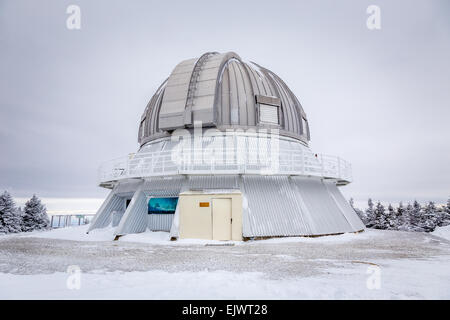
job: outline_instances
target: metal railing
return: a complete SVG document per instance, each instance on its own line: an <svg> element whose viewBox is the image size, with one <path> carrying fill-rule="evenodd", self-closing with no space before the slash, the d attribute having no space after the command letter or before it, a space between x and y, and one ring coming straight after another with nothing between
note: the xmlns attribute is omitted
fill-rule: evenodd
<svg viewBox="0 0 450 320"><path fill-rule="evenodd" d="M93 219L94 215L95 214L77 214L75 215L51 215L51 220L50 222L51 228L61 228L65 227L82 225L89 224L92 219Z"/></svg>
<svg viewBox="0 0 450 320"><path fill-rule="evenodd" d="M220 150L220 152L211 152L211 150L199 149L180 150L149 152L142 152L111 160L104 163L100 166L98 173L98 180L99 184L130 178L165 176L184 174L267 174L313 176L335 179L342 184L346 184L352 181L352 172L350 163L336 156L316 154L306 150L280 150L276 153L272 152L266 155L257 150L233 148Z"/></svg>

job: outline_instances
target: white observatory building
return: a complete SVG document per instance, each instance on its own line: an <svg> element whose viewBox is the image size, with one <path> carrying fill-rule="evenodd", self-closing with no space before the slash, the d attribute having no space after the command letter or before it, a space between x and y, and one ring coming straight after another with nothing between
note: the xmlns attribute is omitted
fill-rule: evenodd
<svg viewBox="0 0 450 320"><path fill-rule="evenodd" d="M275 73L254 63L244 61L235 53L208 52L197 58L183 61L177 65L151 98L140 120L138 136L140 147L137 152L105 163L99 168L99 185L111 190L92 222L88 231L113 225L115 240L122 235L147 231L169 231L172 238L191 238L225 240L241 240L266 237L327 235L361 231L365 227L338 188L351 182L351 165L335 156L317 154L309 149L310 129L306 114L296 96Z"/></svg>

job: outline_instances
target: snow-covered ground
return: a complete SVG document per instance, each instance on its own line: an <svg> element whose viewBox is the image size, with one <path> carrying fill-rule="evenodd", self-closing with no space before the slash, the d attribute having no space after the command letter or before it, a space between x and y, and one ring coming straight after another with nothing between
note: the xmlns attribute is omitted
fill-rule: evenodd
<svg viewBox="0 0 450 320"><path fill-rule="evenodd" d="M443 227L437 227L432 233L433 235L444 238L448 240L450 240L450 225Z"/></svg>
<svg viewBox="0 0 450 320"><path fill-rule="evenodd" d="M261 241L234 242L232 246L216 246L222 242L198 240L170 241L167 232L148 232L141 234L124 236L118 241L112 242L112 229L97 230L86 235L87 225L43 232L4 236L0 237L0 299L222 299L446 299L450 298L450 227L440 228L433 234L370 230L363 233L313 238L280 238ZM80 272L68 273L68 268Z"/></svg>

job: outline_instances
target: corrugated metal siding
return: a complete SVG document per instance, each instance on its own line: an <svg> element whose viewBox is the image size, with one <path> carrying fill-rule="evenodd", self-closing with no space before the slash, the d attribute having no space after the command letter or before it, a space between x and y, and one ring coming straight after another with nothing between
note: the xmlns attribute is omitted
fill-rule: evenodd
<svg viewBox="0 0 450 320"><path fill-rule="evenodd" d="M143 186L143 190L147 197L175 197L179 195L181 189L187 180L185 177L174 177L172 178L155 178L146 180ZM150 214L152 215L148 215L148 226L150 230L157 231L170 231L171 226L173 221L173 215Z"/></svg>
<svg viewBox="0 0 450 320"><path fill-rule="evenodd" d="M113 189L107 197L97 212L94 218L89 227L88 232L95 229L99 228L103 228L111 224L112 220L112 211L123 211L124 207L124 199L116 195L116 189Z"/></svg>
<svg viewBox="0 0 450 320"><path fill-rule="evenodd" d="M305 216L297 202L295 193L290 184L288 177L276 176L242 176L242 191L245 197L245 203L243 213L243 237L266 236L281 236L308 235L312 234L310 223Z"/></svg>
<svg viewBox="0 0 450 320"><path fill-rule="evenodd" d="M124 181L125 182L121 182L116 186L115 191L116 194L124 197L130 195L130 193L131 197L138 188L141 183L142 185L142 181L134 181L130 182Z"/></svg>
<svg viewBox="0 0 450 320"><path fill-rule="evenodd" d="M239 177L230 175L211 175L207 176L189 176L189 180L188 185L191 190L212 189L235 189L239 188L239 180L238 182Z"/></svg>
<svg viewBox="0 0 450 320"><path fill-rule="evenodd" d="M123 217L124 211L113 211L112 216L112 226L114 227L118 226L120 222L122 217Z"/></svg>
<svg viewBox="0 0 450 320"><path fill-rule="evenodd" d="M183 184L187 179L181 175L180 177L162 178L155 178L149 179L145 181L143 186L143 190L147 196L163 196L167 197L172 196L178 196L178 195Z"/></svg>
<svg viewBox="0 0 450 320"><path fill-rule="evenodd" d="M352 225L353 230L363 230L365 227L363 223L348 202L344 197L337 187L335 182L329 181L324 181L324 185L325 184L330 194L336 202L349 223Z"/></svg>
<svg viewBox="0 0 450 320"><path fill-rule="evenodd" d="M330 195L322 180L312 178L296 177L292 177L291 180L295 190L309 212L314 224L314 229L316 234L328 234L358 231L353 229L351 224L348 222L343 213Z"/></svg>
<svg viewBox="0 0 450 320"><path fill-rule="evenodd" d="M333 182L309 177L268 176L248 175L239 176L223 175L204 175L202 176L176 177L167 179L159 178L150 179L139 185L135 183L116 187L108 196L92 222L89 231L98 228L102 228L111 224L113 211L123 212L125 198L118 196L117 191L131 191L133 186L137 189L116 230L116 234L123 234L143 232L148 227L152 230L171 231L172 236L178 236L178 226L175 215L148 215L148 206L147 201L149 196L178 196L181 191L192 189L240 189L243 194L243 237L318 235L360 231L365 227Z"/></svg>
<svg viewBox="0 0 450 320"><path fill-rule="evenodd" d="M335 186L329 186L319 179L295 177L267 176L242 176L241 189L243 193L243 237L269 236L321 235L349 232L354 232L365 229L354 211L347 210L343 196Z"/></svg>
<svg viewBox="0 0 450 320"><path fill-rule="evenodd" d="M174 217L174 214L149 214L148 217L148 228L152 231L165 231L169 232L171 228Z"/></svg>
<svg viewBox="0 0 450 320"><path fill-rule="evenodd" d="M144 192L142 192L142 187L140 187L135 193L116 230L114 235L123 235L133 233L138 233L146 231L148 221L147 219L148 211L147 198Z"/></svg>
<svg viewBox="0 0 450 320"><path fill-rule="evenodd" d="M169 231L173 222L174 215L148 215L148 197L156 197L160 196L165 197L178 196L182 187L186 184L187 180L185 177L172 177L170 178L159 178L149 179L139 185L140 184L134 184L134 186L138 186L136 191L115 232L115 235L122 235L132 233L144 232L148 227L152 230Z"/></svg>

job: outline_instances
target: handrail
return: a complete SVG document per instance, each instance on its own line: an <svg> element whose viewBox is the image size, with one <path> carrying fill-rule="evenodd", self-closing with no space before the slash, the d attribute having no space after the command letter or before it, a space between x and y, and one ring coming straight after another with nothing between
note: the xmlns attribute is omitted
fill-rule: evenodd
<svg viewBox="0 0 450 320"><path fill-rule="evenodd" d="M317 154L304 150L281 150L275 154L264 155L251 148L225 148L217 152L217 150L199 149L179 150L148 152L143 152L118 158L105 162L99 167L98 176L99 183L102 184L124 179L133 178L165 176L184 174L266 174L314 176L337 180L341 184L346 184L352 182L352 172L350 163L336 156Z"/></svg>

